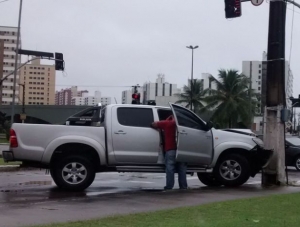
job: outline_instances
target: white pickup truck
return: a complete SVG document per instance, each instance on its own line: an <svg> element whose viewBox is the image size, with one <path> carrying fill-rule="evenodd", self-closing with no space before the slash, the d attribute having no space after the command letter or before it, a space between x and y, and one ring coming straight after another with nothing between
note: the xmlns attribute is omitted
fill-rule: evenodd
<svg viewBox="0 0 300 227"><path fill-rule="evenodd" d="M10 133L10 149L3 152L4 161L23 161L24 165L48 169L54 181L58 187L70 190L83 190L91 185L97 172L115 171L120 172L150 172L154 173L164 172L162 133L150 127L152 122L166 119L171 113L175 116L177 127L177 154L176 158L178 162L184 162L188 164L188 173L197 173L200 181L209 186L238 186L244 184L250 176L254 177L268 161L273 152L263 149L263 141L253 136L213 129L210 122L206 123L190 110L174 104L170 104L171 108L145 105L130 105L112 104L101 110L100 127L88 126L45 125L29 124L13 124Z"/></svg>

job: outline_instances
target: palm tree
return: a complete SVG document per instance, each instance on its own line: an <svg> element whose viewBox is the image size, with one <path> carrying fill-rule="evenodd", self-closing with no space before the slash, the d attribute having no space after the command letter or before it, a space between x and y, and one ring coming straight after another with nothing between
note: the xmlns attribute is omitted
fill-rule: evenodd
<svg viewBox="0 0 300 227"><path fill-rule="evenodd" d="M212 120L217 123L222 127L236 127L239 120L240 121L247 125L251 124L255 111L257 104L257 94L254 93L254 90L249 90L250 79L243 75L244 74L239 74L237 70L231 70L219 70L219 76L218 80L212 77L212 81L216 83L216 89L207 89L203 92L207 95L205 98L205 102L208 104L200 111L214 110L212 117Z"/></svg>
<svg viewBox="0 0 300 227"><path fill-rule="evenodd" d="M185 85L183 89L183 93L177 94L174 95L179 98L179 100L175 102L178 104L185 104L183 105L187 108L190 108L190 104L192 103L193 111L195 112L199 110L204 107L203 103L204 99L204 95L205 95L203 87L203 80L194 79L192 85L193 86L187 86ZM192 93L192 98L191 96Z"/></svg>

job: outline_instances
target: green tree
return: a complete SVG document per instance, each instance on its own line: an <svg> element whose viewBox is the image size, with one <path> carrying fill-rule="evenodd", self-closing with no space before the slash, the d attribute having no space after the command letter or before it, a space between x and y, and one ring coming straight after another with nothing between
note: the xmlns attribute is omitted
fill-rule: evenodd
<svg viewBox="0 0 300 227"><path fill-rule="evenodd" d="M250 83L250 79L243 74L239 74L237 70L230 69L232 70L219 70L218 80L212 77L212 81L216 84L216 89L207 89L203 92L207 95L204 100L208 104L200 110L203 111L214 110L212 116L212 120L222 128L227 127L231 128L233 127L237 127L238 123L242 122L243 124L248 126L251 125L252 119L254 115L257 108L257 101L258 95L254 91L249 88Z"/></svg>
<svg viewBox="0 0 300 227"><path fill-rule="evenodd" d="M180 99L175 103L180 104L184 104L184 105L186 108L190 108L190 104L192 99L192 107L194 112L198 112L200 109L204 107L204 101L205 95L203 87L203 80L194 79L192 85L193 86L186 86L186 84L183 88L183 93L179 94L174 94Z"/></svg>

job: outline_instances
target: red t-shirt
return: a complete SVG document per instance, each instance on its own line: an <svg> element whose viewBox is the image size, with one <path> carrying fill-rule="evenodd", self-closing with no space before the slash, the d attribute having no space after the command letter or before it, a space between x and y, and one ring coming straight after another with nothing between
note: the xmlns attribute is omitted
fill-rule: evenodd
<svg viewBox="0 0 300 227"><path fill-rule="evenodd" d="M164 130L164 135L165 151L174 150L176 150L177 147L176 142L176 125L175 120L163 120L165 121L161 121L157 122L157 127L160 129Z"/></svg>

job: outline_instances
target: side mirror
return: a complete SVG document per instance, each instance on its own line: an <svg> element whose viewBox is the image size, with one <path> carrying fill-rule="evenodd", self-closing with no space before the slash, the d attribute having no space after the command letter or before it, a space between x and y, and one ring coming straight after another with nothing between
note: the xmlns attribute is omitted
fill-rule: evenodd
<svg viewBox="0 0 300 227"><path fill-rule="evenodd" d="M285 148L289 148L290 146L287 144L285 144Z"/></svg>
<svg viewBox="0 0 300 227"><path fill-rule="evenodd" d="M209 121L209 123L208 121L206 125L207 127L207 131L209 131L212 127L213 129L213 122Z"/></svg>

